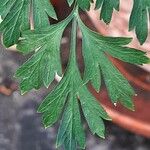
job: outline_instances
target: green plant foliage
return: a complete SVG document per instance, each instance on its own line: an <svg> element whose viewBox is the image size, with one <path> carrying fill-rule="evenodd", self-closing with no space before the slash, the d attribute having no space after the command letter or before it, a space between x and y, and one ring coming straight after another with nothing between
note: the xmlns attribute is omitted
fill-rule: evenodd
<svg viewBox="0 0 150 150"><path fill-rule="evenodd" d="M60 50L60 44L63 32L66 27L70 21L72 17L72 15L70 15L67 19L63 21L58 24L50 26L40 30L29 31L23 32L22 37L23 35L23 39L19 41L18 46L17 44L17 49L24 53L35 52L31 58L17 70L16 75L21 81L20 85L22 94L23 94L34 88L38 89L44 84L47 88L54 79L56 73L60 74L61 76L61 71Z"/></svg>
<svg viewBox="0 0 150 150"><path fill-rule="evenodd" d="M107 57L108 55L133 64L138 64L140 65L144 63L148 63L149 59L145 56L145 52L144 52L131 48L123 46L129 43L130 43L131 39L129 38L121 38L105 37L97 33L92 31L84 25L80 18L79 19L79 25L81 29L83 37L83 55L85 63L85 67L84 80L87 81L91 80L90 81L98 92L100 87L101 73L103 76L110 96L113 103L117 103L119 101L118 100L125 106L131 109L133 109L133 104L131 98L134 94L133 90L127 81L111 63Z"/></svg>
<svg viewBox="0 0 150 150"><path fill-rule="evenodd" d="M0 25L0 32L4 33L3 34L3 42L6 47L9 47L17 43L21 33L21 31L25 30L30 29L30 12L34 11L33 12L33 14L34 26L35 28L43 26L49 25L49 22L48 15L51 17L56 19L56 15L54 10L52 6L49 1L50 0L43 0L41 1L37 0L33 0L32 3L32 10L30 10L31 4L31 0L1 0L0 3L0 15L2 15L3 20L1 24Z"/></svg>
<svg viewBox="0 0 150 150"><path fill-rule="evenodd" d="M93 1L94 0L76 0L76 1L79 7L83 10L89 10L90 8L90 6ZM67 1L70 7L75 1L75 0L67 0Z"/></svg>
<svg viewBox="0 0 150 150"><path fill-rule="evenodd" d="M74 0L67 0L67 1L70 7L74 2Z"/></svg>
<svg viewBox="0 0 150 150"><path fill-rule="evenodd" d="M107 24L109 24L111 20L113 11L114 9L118 11L119 11L119 0L96 0L96 9L97 9L101 8L101 12L100 19L104 19L102 20Z"/></svg>
<svg viewBox="0 0 150 150"><path fill-rule="evenodd" d="M85 85L82 80L77 66L76 59L76 26L76 19L73 24L71 47L71 54L67 69L61 81L56 87L46 98L40 106L38 110L38 112L43 113L43 122L46 128L50 126L57 121L60 115L67 99L68 97L67 104L60 127L57 140L57 146L64 145L65 149L70 150L76 150L77 148L78 143L80 147L81 148L85 148L85 138L81 123L79 108L78 103L78 98L80 99L81 107L83 111L84 115L93 134L95 134L95 133L101 137L104 137L104 124L101 118L108 120L110 120L110 119L107 114L104 110L90 93ZM96 125L99 124L99 126Z"/></svg>
<svg viewBox="0 0 150 150"><path fill-rule="evenodd" d="M68 102L66 108L64 112L63 118L58 132L57 143L57 145L58 147L62 145L63 145L65 150L66 149L76 150L78 146L83 149L85 148L85 136L81 122L80 112L79 107L78 101L74 94L70 93L68 97Z"/></svg>
<svg viewBox="0 0 150 150"><path fill-rule="evenodd" d="M150 1L148 0L134 0L134 4L130 19L129 26L129 30L131 30L135 29L137 37L141 44L143 44L147 38L148 34L148 11L150 14Z"/></svg>
<svg viewBox="0 0 150 150"><path fill-rule="evenodd" d="M0 25L0 30L3 34L3 43L8 47L14 44L17 44L17 49L24 54L32 53L31 57L16 71L16 76L20 81L20 85L21 93L23 94L33 89L38 89L42 86L48 87L54 79L56 74L62 76L61 80L48 95L39 106L38 112L42 114L42 121L45 127L46 128L50 127L61 118L61 120L56 143L57 147L63 146L65 150L70 150L85 149L86 145L85 135L81 119L82 114L88 125L92 133L97 135L103 139L105 136L105 126L103 120L111 120L105 111L88 89L87 84L90 82L97 92L100 92L101 88L101 80L103 78L111 100L113 104L121 103L123 105L127 108L132 110L134 109L134 105L131 99L135 94L133 89L126 79L110 61L111 57L116 58L122 61L137 65L141 65L150 62L149 58L146 57L146 53L136 49L126 46L131 42L132 38L102 36L102 35L89 29L81 20L79 14L80 7L83 10L89 10L92 0L67 0L69 6L74 5L74 9L67 18L60 22L49 26L48 16L56 18L56 15L53 8L50 3L46 0L41 1L37 0L3 0L0 4L0 15L2 16L3 20ZM142 44L145 40L145 37L147 29L147 20L146 13L149 7L149 1L143 1L137 0L135 2L130 21L130 29L135 28L139 39ZM70 55L67 67L63 75L62 72L60 54L60 46L63 33L65 29L70 22L72 22L72 27L70 49ZM119 0L96 0L96 7L97 9L101 8L101 18L108 24L111 20L113 9L119 10ZM83 76L80 75L76 58L77 31L78 27L82 34L82 52L85 66ZM28 20L31 12L33 13L33 20L34 30L30 30L31 22ZM138 16L135 7L140 12ZM30 9L32 2L32 8Z"/></svg>

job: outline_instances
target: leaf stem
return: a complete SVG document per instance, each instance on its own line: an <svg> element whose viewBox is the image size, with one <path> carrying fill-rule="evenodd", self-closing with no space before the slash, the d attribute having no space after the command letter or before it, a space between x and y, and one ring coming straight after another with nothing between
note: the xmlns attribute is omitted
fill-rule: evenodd
<svg viewBox="0 0 150 150"><path fill-rule="evenodd" d="M75 15L72 22L71 40L70 49L70 64L73 64L71 63L76 64L76 50L77 36L77 20Z"/></svg>

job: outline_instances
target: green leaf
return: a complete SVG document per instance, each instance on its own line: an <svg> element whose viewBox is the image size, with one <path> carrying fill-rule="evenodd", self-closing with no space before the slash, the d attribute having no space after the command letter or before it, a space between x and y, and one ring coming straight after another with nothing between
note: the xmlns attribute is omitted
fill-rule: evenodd
<svg viewBox="0 0 150 150"><path fill-rule="evenodd" d="M80 147L80 148L84 149L85 147L85 134L83 130L83 128L81 124L81 119L80 115L79 106L77 98L73 93L70 93L68 97L68 101L61 123L58 133L57 140L57 145L58 147L62 145L62 144L64 145L64 149L69 150L76 150L77 148L78 142Z"/></svg>
<svg viewBox="0 0 150 150"><path fill-rule="evenodd" d="M25 0L21 1L17 0L13 0L11 4L10 2L12 1L6 0L5 0L1 2L0 6L1 14L6 17L4 17L3 20L0 25L0 32L4 33L3 34L3 44L7 47L9 47L13 45L18 42L18 40L20 36L20 28L25 29L29 29L29 17L26 16L29 16L29 11L30 7L29 4L30 4L29 0Z"/></svg>
<svg viewBox="0 0 150 150"><path fill-rule="evenodd" d="M78 6L83 10L89 10L93 0L67 0L69 6L75 4L73 11L66 19L59 23L49 26L49 16L56 19L56 14L49 0L45 0L41 1L37 0L3 0L0 4L0 14L3 20L0 26L0 30L3 34L3 38L4 44L8 47L18 42L17 48L24 54L32 53L32 56L16 71L16 77L20 80L20 84L22 95L32 89L39 89L42 85L48 87L54 79L56 73L62 75L60 52L60 45L63 33L66 27L73 18L70 51L70 55L67 67L61 80L48 95L39 106L38 112L42 114L42 118L45 128L52 126L62 116L57 138L57 148L62 146L67 150L85 149L85 135L82 124L81 117L81 109L85 118L92 133L104 138L105 136L105 126L103 120L111 120L104 109L90 92L86 84L90 82L99 93L102 79L103 78L107 88L111 100L115 105L119 102L126 107L132 110L134 109L134 105L131 99L135 94L133 89L125 78L111 62L108 57L113 57L132 64L141 65L150 61L146 56L146 53L133 48L125 46L130 43L132 39L130 38L114 37L106 37L94 32L84 25L78 14ZM139 13L133 7L133 9L130 21L131 25L131 29L136 29L137 35L142 43L145 39L144 36L147 30L147 13L150 5L148 0L141 1L139 0L134 3L140 12L136 17L140 17L139 20L144 21L138 27L135 16L135 13ZM101 8L101 12L100 19L103 19L107 23L111 22L112 14L114 9L119 10L119 0L96 0L96 7L97 9ZM78 23L81 30L83 38L82 37L83 46L82 50L85 66L83 78L81 77L76 58L77 29ZM34 30L30 30L31 23L30 16L33 16L33 22ZM143 34L141 37L141 31Z"/></svg>
<svg viewBox="0 0 150 150"><path fill-rule="evenodd" d="M112 64L107 58L104 53L101 53L100 51L100 61L101 59L100 65L103 75L107 89L108 89L109 95L111 99L114 104L118 102L118 101L120 102L126 107L132 110L134 109L134 106L131 97L135 94L132 88L129 84L128 82Z"/></svg>
<svg viewBox="0 0 150 150"><path fill-rule="evenodd" d="M90 8L91 1L92 2L94 1L92 0L77 0L77 2L80 8L84 10L89 10Z"/></svg>
<svg viewBox="0 0 150 150"><path fill-rule="evenodd" d="M101 106L93 96L88 90L85 86L84 87L80 89L79 94L81 104L84 115L88 123L90 129L93 134L97 134L99 137L104 138L105 138L105 128L102 118L106 120L111 120L104 109Z"/></svg>
<svg viewBox="0 0 150 150"><path fill-rule="evenodd" d="M19 42L17 46L17 49L22 52L26 54L30 52L34 52L44 48L44 49L48 49L48 50L52 49L54 51L59 51L61 38L62 38L62 33L63 35L64 30L70 21L71 19L71 17L67 19L60 23L52 25L51 26L40 29L38 29L31 31L30 30L28 31L23 32L22 37L22 38Z"/></svg>
<svg viewBox="0 0 150 150"><path fill-rule="evenodd" d="M114 9L118 11L119 11L119 0L96 0L96 9L102 8L101 9L100 19L104 19L102 20L107 24L109 24L111 20L113 11Z"/></svg>
<svg viewBox="0 0 150 150"><path fill-rule="evenodd" d="M24 30L30 29L30 13L31 1L29 0L4 0L0 2L0 15L4 16L3 17L3 20L0 25L0 32L4 33L3 34L3 42L6 47L9 47L17 43L19 38L21 34L21 31ZM41 1L33 0L32 8L33 16L34 28L41 27L48 25L49 25L48 15L51 17L56 19L56 15L54 10L52 6L49 1L50 0L45 0Z"/></svg>
<svg viewBox="0 0 150 150"><path fill-rule="evenodd" d="M101 11L101 16L100 18L104 20L107 24L108 23L110 22L113 11L113 9L115 9L119 11L119 0L96 0L96 9L102 8ZM85 11L85 10L89 10L91 5L92 2L93 4L93 0L77 0L77 3L80 8ZM72 5L75 0L67 0L67 1L70 7Z"/></svg>
<svg viewBox="0 0 150 150"><path fill-rule="evenodd" d="M55 53L57 51L47 50L43 48L44 49L40 50L36 53L25 63L18 69L15 76L21 80L20 86L21 90L22 95L23 94L34 88L37 89L39 89L43 84L48 88L50 84L54 79L56 73L61 73L61 68L60 61L58 63L58 60L60 60L58 53L59 55L59 52Z"/></svg>
<svg viewBox="0 0 150 150"><path fill-rule="evenodd" d="M144 52L131 48L123 46L127 44L132 40L130 38L112 37L105 37L97 33L92 31L84 25L80 18L78 18L79 25L83 36L83 55L85 64L84 81L86 82L91 81L92 85L96 88L97 92L99 89L100 84L99 84L98 80L100 79L102 73L104 79L111 99L113 103L121 102L124 106L130 108L128 109L133 109L133 104L131 98L134 94L134 92L132 88L129 84L127 80L123 77L117 69L109 60L107 57L110 55L121 60L134 64L139 64L139 65L150 62L149 61Z"/></svg>
<svg viewBox="0 0 150 150"><path fill-rule="evenodd" d="M12 1L8 0L3 0L1 1L0 2L0 15L4 16L3 17L7 15L10 9L14 4L14 2L17 0L10 0Z"/></svg>
<svg viewBox="0 0 150 150"><path fill-rule="evenodd" d="M62 111L67 97L69 92L71 91L68 90L69 82L71 80L67 80L65 77L55 88L44 100L40 106L38 110L38 112L43 113L43 123L45 127L46 128L47 128L54 124L59 118Z"/></svg>
<svg viewBox="0 0 150 150"><path fill-rule="evenodd" d="M21 80L21 84L20 85L22 93L25 93L34 88L38 89L44 84L47 88L53 80L55 76L56 73L61 74L61 69L60 50L60 46L62 35L64 31L64 30L72 18L70 15L67 19L58 24L38 30L30 31L23 32L23 39L19 41L19 44L17 45L17 49L24 53L35 52L31 58L21 67L17 70L16 75L16 77L20 79Z"/></svg>
<svg viewBox="0 0 150 150"><path fill-rule="evenodd" d="M96 134L100 136L100 137L104 137L104 131L105 129L104 124L102 118L106 120L110 120L110 119L105 111L91 94L84 83L81 78L80 72L79 72L76 60L76 40L77 26L75 18L74 18L72 30L70 52L70 57L66 71L61 81L60 82L54 89L45 99L41 104L38 110L38 112L42 113L43 115L43 122L46 128L50 126L57 121L67 102L66 107L66 108L64 112L63 118L61 122L57 139L57 145L58 147L62 145L63 145L66 150L76 150L79 144L80 148L85 148L85 136L82 128L78 103L78 99L79 99L84 115L93 134Z"/></svg>
<svg viewBox="0 0 150 150"><path fill-rule="evenodd" d="M93 3L93 0L77 0L77 4L81 9L85 11L85 10L89 10L90 8L91 3ZM72 5L75 0L67 0L67 1L70 7Z"/></svg>
<svg viewBox="0 0 150 150"><path fill-rule="evenodd" d="M82 82L80 78L79 73L77 66L77 65L74 64L74 59L71 59L68 65L68 67L61 81L60 82L54 89L45 99L40 106L38 110L38 112L43 113L43 122L46 128L50 126L58 120L58 118L60 115L64 106L66 99L67 98L69 94L73 92L74 96L78 90L82 85Z"/></svg>
<svg viewBox="0 0 150 150"><path fill-rule="evenodd" d="M70 7L74 2L74 0L67 0L67 1Z"/></svg>
<svg viewBox="0 0 150 150"><path fill-rule="evenodd" d="M48 16L53 17L51 18L57 19L57 17L53 7L51 3L50 4L50 0L33 0L33 16L34 24L34 28L39 28L44 27L49 25L49 20Z"/></svg>
<svg viewBox="0 0 150 150"><path fill-rule="evenodd" d="M148 0L134 0L134 4L130 18L129 25L129 29L130 31L134 29L135 29L136 34L138 39L140 43L141 44L142 44L146 41L148 34L148 20L149 22L148 15L148 11L150 14L150 1Z"/></svg>

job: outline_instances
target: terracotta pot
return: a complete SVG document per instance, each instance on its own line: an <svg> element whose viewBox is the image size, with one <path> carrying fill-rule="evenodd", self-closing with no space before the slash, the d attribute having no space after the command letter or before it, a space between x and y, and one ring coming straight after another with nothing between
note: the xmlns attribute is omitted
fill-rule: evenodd
<svg viewBox="0 0 150 150"><path fill-rule="evenodd" d="M65 18L67 16L68 16L69 13L71 9L68 4L66 0L50 0L53 5L55 8L55 9L57 12L58 19L61 20Z"/></svg>
<svg viewBox="0 0 150 150"><path fill-rule="evenodd" d="M97 94L92 87L91 90L98 100L100 100L103 105L113 120L113 122L131 131L145 136L150 137L150 104L150 65L145 65L141 68L121 62L115 59L111 59L112 61L127 79L134 85L137 90L138 97L134 97L135 107L135 112L133 112L129 111L121 106L114 107L110 102L110 100L105 89L101 93ZM115 12L113 15L112 21L109 26L107 26L102 22L104 21L99 21L99 11L96 11L92 9L88 12L89 17L90 17L93 24L100 33L104 35L111 36L125 36L132 37L134 38L130 46L133 47L147 51L149 57L150 55L150 50L149 46L150 40L150 35L148 38L146 42L143 46L140 46L139 43L136 38L134 32L128 32L128 23L129 17L132 7L132 0L127 0L125 1L121 1L121 8L119 13Z"/></svg>
<svg viewBox="0 0 150 150"><path fill-rule="evenodd" d="M53 5L59 5L60 1L56 0L50 0Z"/></svg>

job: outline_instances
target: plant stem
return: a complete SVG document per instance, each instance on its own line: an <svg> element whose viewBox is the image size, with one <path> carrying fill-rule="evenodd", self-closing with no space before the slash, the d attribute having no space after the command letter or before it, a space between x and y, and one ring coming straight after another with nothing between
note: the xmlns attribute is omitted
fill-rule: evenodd
<svg viewBox="0 0 150 150"><path fill-rule="evenodd" d="M76 50L77 36L77 23L76 16L74 16L72 23L71 39L70 48L70 63L71 65L75 64L76 66Z"/></svg>
<svg viewBox="0 0 150 150"><path fill-rule="evenodd" d="M72 28L71 35L70 50L70 55L68 64L69 64L67 68L70 69L68 68L72 68L73 65L75 70L75 68L78 70L76 67L77 66L76 55L76 51L77 37L77 19L75 13L72 21ZM62 78L63 77L61 77L56 74L55 78L57 82L60 82Z"/></svg>

